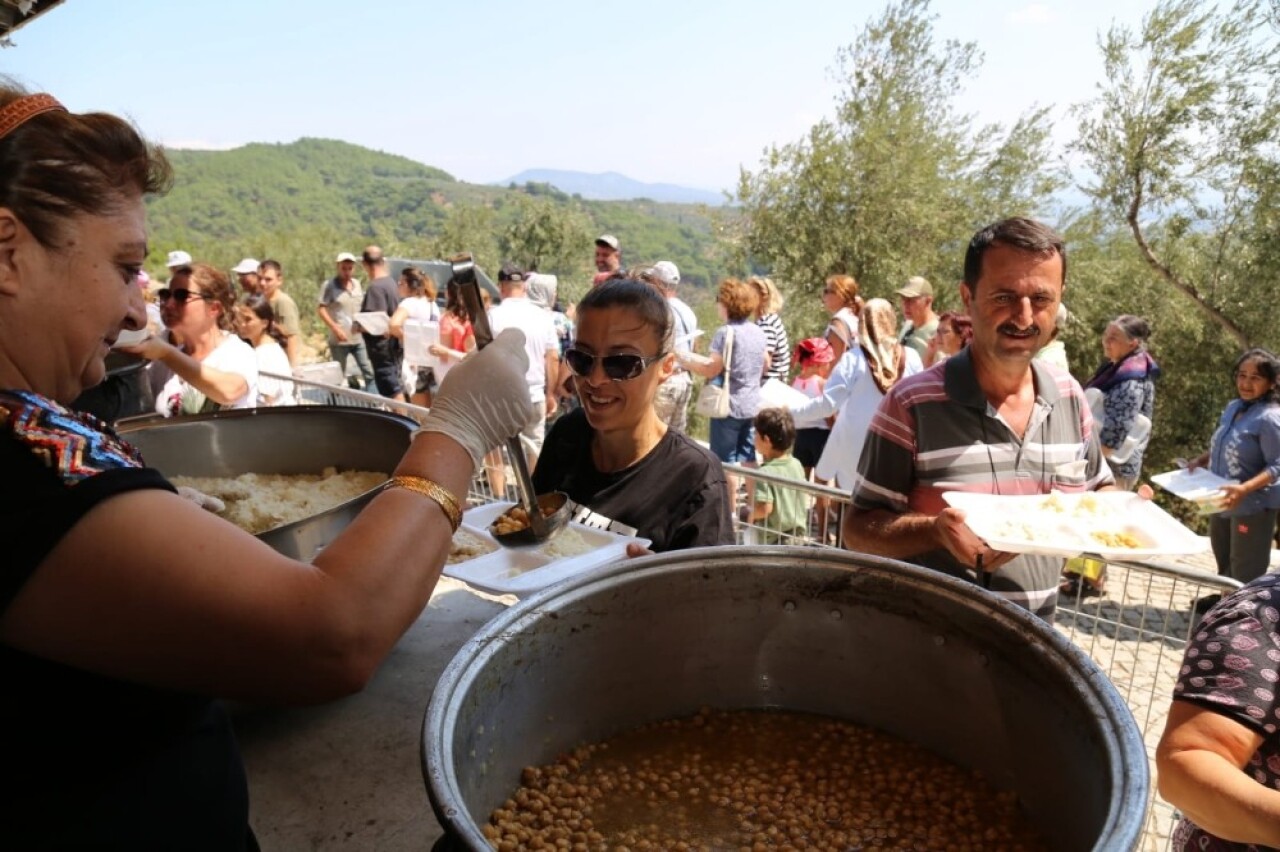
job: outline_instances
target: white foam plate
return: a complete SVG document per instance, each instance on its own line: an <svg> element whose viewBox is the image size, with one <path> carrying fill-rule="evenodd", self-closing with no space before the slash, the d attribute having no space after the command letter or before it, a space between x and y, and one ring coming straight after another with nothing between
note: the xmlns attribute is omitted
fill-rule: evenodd
<svg viewBox="0 0 1280 852"><path fill-rule="evenodd" d="M1138 559L1186 555L1203 552L1208 543L1154 503L1130 492L1118 491L1071 493L1055 492L1051 495L1006 496L953 491L941 495L947 504L966 511L966 524L992 548L1007 552L1073 557L1085 552L1109 559ZM1139 548L1109 545L1095 537L1095 533L1123 533L1139 541Z"/></svg>
<svg viewBox="0 0 1280 852"><path fill-rule="evenodd" d="M520 547L506 547L497 543L489 531L492 521L516 504L509 502L489 503L464 512L462 527L473 535L496 546L496 550L473 559L444 566L443 573L479 589L499 594L526 595L550 585L626 558L626 546L634 541L646 547L652 542L648 539L622 536L572 522L567 526L593 548L576 556L558 558L547 554L545 544Z"/></svg>
<svg viewBox="0 0 1280 852"><path fill-rule="evenodd" d="M149 337L150 333L147 329L135 330L124 329L120 332L112 348L118 348L124 346L131 346L140 343Z"/></svg>
<svg viewBox="0 0 1280 852"><path fill-rule="evenodd" d="M1215 499L1223 485L1238 484L1235 480L1228 479L1217 475L1205 468L1197 468L1196 470L1176 469L1150 477L1152 482L1178 497L1196 502L1203 502Z"/></svg>

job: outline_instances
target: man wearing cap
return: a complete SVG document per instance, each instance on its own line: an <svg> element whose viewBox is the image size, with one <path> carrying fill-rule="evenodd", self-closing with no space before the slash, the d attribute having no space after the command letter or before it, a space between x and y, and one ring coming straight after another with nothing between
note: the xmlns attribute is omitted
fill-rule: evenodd
<svg viewBox="0 0 1280 852"><path fill-rule="evenodd" d="M192 256L188 252L181 250L169 251L167 258L166 265L170 272L170 282L173 276L184 270L189 270L193 262Z"/></svg>
<svg viewBox="0 0 1280 852"><path fill-rule="evenodd" d="M373 367L375 385L381 395L399 401L406 401L402 378L403 351L399 340L388 333L375 334L363 329L362 334L370 361ZM388 265L379 246L371 245L364 249L361 260L369 281L360 310L365 313L385 313L389 319L395 312L400 302L398 287L395 279L391 277Z"/></svg>
<svg viewBox="0 0 1280 852"><path fill-rule="evenodd" d="M350 252L341 252L336 257L337 274L322 286L318 299L317 312L327 329L327 341L331 359L338 362L352 388L368 391L372 389L374 379L373 370L362 337L353 331L354 314L359 311L364 296L360 282L353 277L356 259ZM354 370L349 363L349 359L354 362Z"/></svg>
<svg viewBox="0 0 1280 852"><path fill-rule="evenodd" d="M617 273L621 270L621 263L620 244L617 237L610 234L605 234L598 237L595 241L595 264L597 272L593 279L593 287Z"/></svg>
<svg viewBox="0 0 1280 852"><path fill-rule="evenodd" d="M246 295L254 295L261 292L259 277L259 261L250 257L245 257L231 271L236 274L242 292Z"/></svg>
<svg viewBox="0 0 1280 852"><path fill-rule="evenodd" d="M937 332L939 317L932 309L933 297L933 288L928 280L919 276L912 276L905 286L897 290L906 322L899 338L901 343L913 349L923 358L928 347L929 342Z"/></svg>
<svg viewBox="0 0 1280 852"><path fill-rule="evenodd" d="M524 333L526 351L529 357L529 366L526 376L534 411L521 433L532 468L541 449L545 433L545 419L555 412L554 390L557 384L559 360L559 343L550 312L533 304L526 294L526 274L513 264L504 264L499 272L500 302L489 311L489 324L495 337L508 328L518 328Z"/></svg>
<svg viewBox="0 0 1280 852"><path fill-rule="evenodd" d="M662 292L672 312L674 323L674 348L677 355L677 362L673 372L658 388L654 402L655 414L671 429L681 432L687 431L687 410L693 383L691 375L680 362L680 356L693 351L693 344L698 328L697 320L693 310L675 294L680 280L680 272L672 261L660 261L654 265L646 278Z"/></svg>
<svg viewBox="0 0 1280 852"><path fill-rule="evenodd" d="M300 315L296 303L283 289L282 265L277 261L268 258L259 264L258 281L263 296L267 298L274 314L276 327L286 336L285 350L290 366L298 366L301 343Z"/></svg>
<svg viewBox="0 0 1280 852"><path fill-rule="evenodd" d="M1077 381L1032 359L1051 334L1065 285L1066 251L1062 238L1049 227L1033 220L1014 218L991 224L973 236L966 251L961 296L973 324L972 343L940 364L896 382L887 390L869 426L855 477L852 504L842 523L843 545L849 549L903 560L982 584L993 593L1053 622L1063 558L1001 551L981 539L968 524L966 511L949 506L943 496L949 490L1004 496L1090 491L1113 486L1113 477L1102 456L1087 400Z"/></svg>

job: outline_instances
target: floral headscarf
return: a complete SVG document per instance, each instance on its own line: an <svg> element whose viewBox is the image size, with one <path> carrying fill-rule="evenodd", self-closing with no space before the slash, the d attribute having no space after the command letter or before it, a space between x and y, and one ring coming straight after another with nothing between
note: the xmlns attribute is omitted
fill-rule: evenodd
<svg viewBox="0 0 1280 852"><path fill-rule="evenodd" d="M874 298L867 301L861 312L859 331L859 343L868 361L869 371L879 390L885 394L902 377L905 361L903 348L897 339L897 317L891 304L884 299Z"/></svg>

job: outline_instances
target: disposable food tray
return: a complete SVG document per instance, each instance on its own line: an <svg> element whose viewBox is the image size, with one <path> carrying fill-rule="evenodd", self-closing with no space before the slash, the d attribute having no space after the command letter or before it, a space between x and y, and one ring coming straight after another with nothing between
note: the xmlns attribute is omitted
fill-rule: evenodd
<svg viewBox="0 0 1280 852"><path fill-rule="evenodd" d="M1007 552L1073 557L1087 552L1109 559L1141 559L1187 555L1202 552L1207 548L1207 542L1151 501L1125 491L1070 493L1054 492L1049 495L1006 496L954 491L941 495L948 505L964 510L966 524L992 548ZM1114 543L1097 535L1127 537L1137 546Z"/></svg>
<svg viewBox="0 0 1280 852"><path fill-rule="evenodd" d="M579 555L558 558L545 552L549 543L520 547L505 547L497 543L489 531L492 522L516 504L509 502L499 502L476 507L464 512L461 528L497 549L472 559L444 566L443 573L479 589L500 594L526 595L550 585L626 558L626 546L634 541L646 547L652 542L645 538L628 537L570 522L563 534L573 531L592 549Z"/></svg>

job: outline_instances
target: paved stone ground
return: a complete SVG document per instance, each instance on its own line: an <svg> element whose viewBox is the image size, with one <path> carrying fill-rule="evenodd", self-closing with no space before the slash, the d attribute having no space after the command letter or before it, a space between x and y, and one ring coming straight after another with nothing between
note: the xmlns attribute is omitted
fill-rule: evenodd
<svg viewBox="0 0 1280 852"><path fill-rule="evenodd" d="M1211 553L1154 563L1151 568L1110 565L1104 595L1065 602L1059 611L1057 628L1090 655L1111 680L1132 711L1146 743L1152 776L1152 789L1141 850L1151 852L1167 850L1175 817L1173 809L1155 794L1154 751L1162 733L1182 657L1193 622L1192 602L1198 597L1220 591L1228 584L1218 578ZM1193 571L1188 577L1161 573L1161 565ZM1272 572L1280 568L1280 554L1273 553Z"/></svg>

